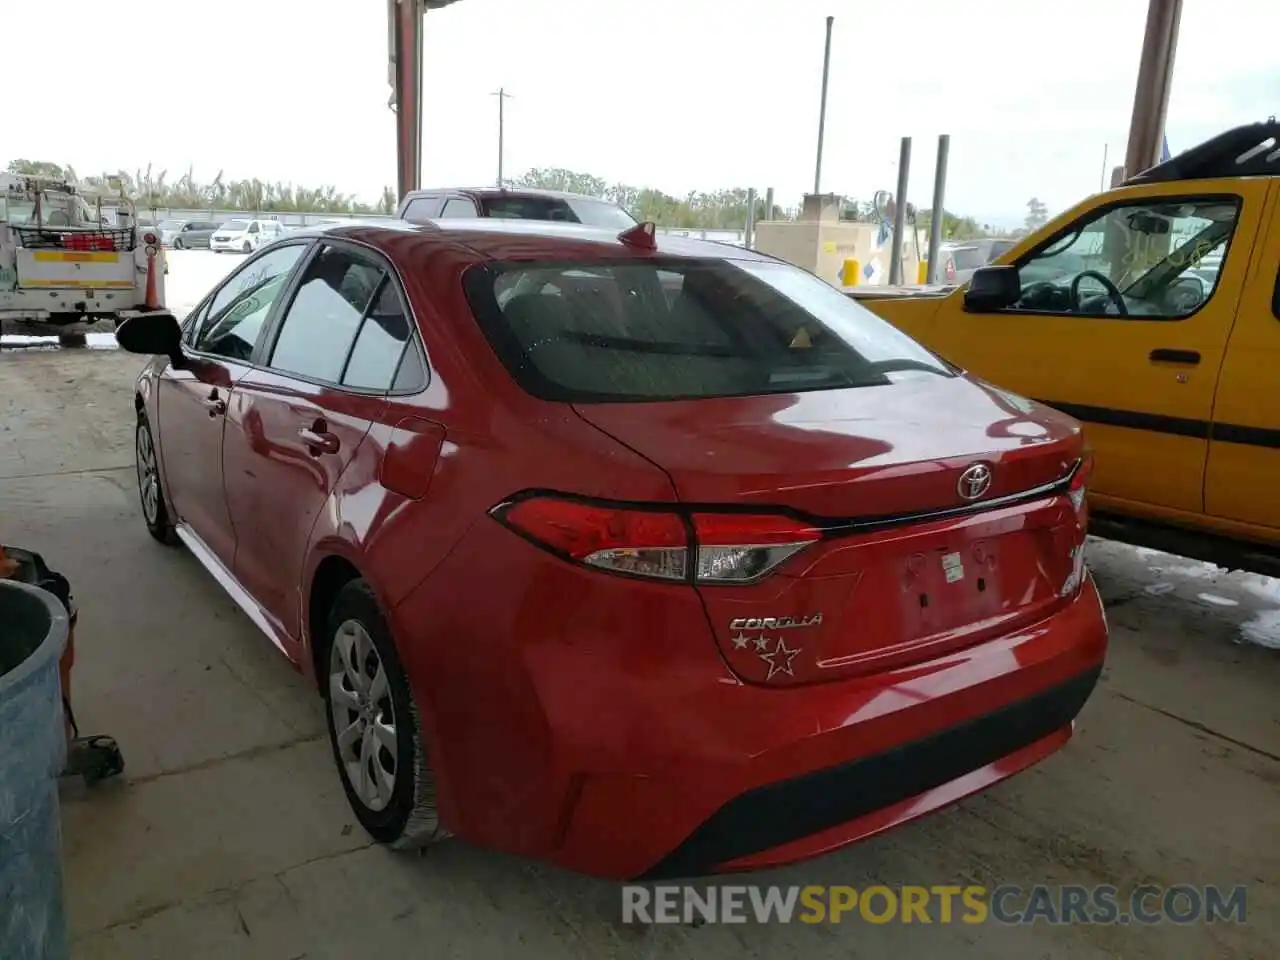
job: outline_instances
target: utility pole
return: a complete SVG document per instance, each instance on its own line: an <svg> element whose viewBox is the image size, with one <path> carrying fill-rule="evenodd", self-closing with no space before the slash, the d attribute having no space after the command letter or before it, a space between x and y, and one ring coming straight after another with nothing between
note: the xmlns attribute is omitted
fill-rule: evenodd
<svg viewBox="0 0 1280 960"><path fill-rule="evenodd" d="M498 98L498 151L497 184L498 188L502 189L504 185L505 117L505 99L511 99L512 95L506 93L505 88L501 88L491 95Z"/></svg>
<svg viewBox="0 0 1280 960"><path fill-rule="evenodd" d="M818 194L820 190L826 116L829 74L834 17L829 15L826 19L826 34L824 59L821 90L820 113L817 142L817 150L813 194Z"/></svg>

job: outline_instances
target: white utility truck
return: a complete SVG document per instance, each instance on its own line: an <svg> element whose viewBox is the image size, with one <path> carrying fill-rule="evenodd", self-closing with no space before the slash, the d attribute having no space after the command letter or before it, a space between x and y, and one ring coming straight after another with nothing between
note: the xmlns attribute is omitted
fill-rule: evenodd
<svg viewBox="0 0 1280 960"><path fill-rule="evenodd" d="M166 264L157 229L137 226L136 207L122 192L108 201L115 214L104 216L101 196L92 207L76 185L57 179L0 173L0 321L56 326L112 320L116 325L137 314L164 308L164 278Z"/></svg>

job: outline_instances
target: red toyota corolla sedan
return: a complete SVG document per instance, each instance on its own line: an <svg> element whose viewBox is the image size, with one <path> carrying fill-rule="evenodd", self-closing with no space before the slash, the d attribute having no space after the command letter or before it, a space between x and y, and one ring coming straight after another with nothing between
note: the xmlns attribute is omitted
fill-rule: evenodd
<svg viewBox="0 0 1280 960"><path fill-rule="evenodd" d="M778 864L826 852L944 806L1026 768L1062 746L1101 673L1108 628L1083 558L1088 461L1079 427L1065 416L967 377L814 276L772 258L723 245L655 236L650 224L615 234L584 227L478 220L350 225L290 236L249 257L180 324L166 313L129 320L117 333L125 349L154 356L137 381L137 466L145 523L158 540L185 543L287 658L314 675L327 709L336 765L355 815L377 841L408 848L450 835L612 879L692 876Z"/></svg>

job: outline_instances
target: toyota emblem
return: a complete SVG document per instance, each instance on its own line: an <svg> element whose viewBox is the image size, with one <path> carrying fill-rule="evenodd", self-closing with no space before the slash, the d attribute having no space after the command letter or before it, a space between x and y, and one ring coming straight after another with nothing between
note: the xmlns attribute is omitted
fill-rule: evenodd
<svg viewBox="0 0 1280 960"><path fill-rule="evenodd" d="M966 468L959 478L957 488L959 494L964 500L973 501L982 497L988 490L991 484L993 476L991 468L987 465L982 463L975 463Z"/></svg>

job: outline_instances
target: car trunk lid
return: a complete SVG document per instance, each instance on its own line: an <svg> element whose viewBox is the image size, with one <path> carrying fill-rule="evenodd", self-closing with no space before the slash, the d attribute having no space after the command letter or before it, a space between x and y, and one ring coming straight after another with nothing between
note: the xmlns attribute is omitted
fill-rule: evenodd
<svg viewBox="0 0 1280 960"><path fill-rule="evenodd" d="M743 680L775 684L831 680L939 655L1047 615L1077 583L1083 516L1065 495L1065 483L1082 454L1080 428L1062 414L965 378L927 375L883 386L768 396L634 404L580 404L576 409L585 419L666 470L685 508L695 512L783 514L812 527L815 541L755 583L698 585L714 635L729 665Z"/></svg>

